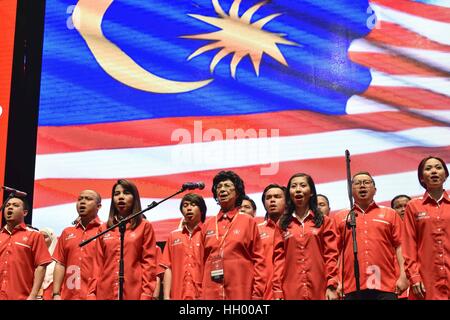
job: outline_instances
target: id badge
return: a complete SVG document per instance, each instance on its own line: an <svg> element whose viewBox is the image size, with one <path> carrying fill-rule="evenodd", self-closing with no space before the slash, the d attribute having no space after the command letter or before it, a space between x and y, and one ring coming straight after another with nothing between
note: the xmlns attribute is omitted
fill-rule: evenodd
<svg viewBox="0 0 450 320"><path fill-rule="evenodd" d="M223 263L223 258L219 255L215 256L213 256L210 261L211 265L211 279L214 281L218 282L222 281L224 276Z"/></svg>

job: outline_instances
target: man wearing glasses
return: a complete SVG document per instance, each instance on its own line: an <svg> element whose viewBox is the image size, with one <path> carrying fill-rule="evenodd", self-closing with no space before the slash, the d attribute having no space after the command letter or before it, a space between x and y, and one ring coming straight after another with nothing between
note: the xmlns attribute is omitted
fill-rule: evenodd
<svg viewBox="0 0 450 320"><path fill-rule="evenodd" d="M399 216L393 209L378 205L373 201L376 190L375 183L369 172L359 172L352 177L352 193L355 203L351 211L343 210L337 213L334 217L338 231L338 247L341 253L340 262L343 266L343 280L340 287L344 292L344 299L353 300L361 299L366 300L395 300L399 294L408 288L403 266L403 259L401 251L401 220ZM354 213L356 224L356 237L359 265L360 292L358 292L356 286L352 232L349 223ZM401 273L397 279L394 256L396 254Z"/></svg>

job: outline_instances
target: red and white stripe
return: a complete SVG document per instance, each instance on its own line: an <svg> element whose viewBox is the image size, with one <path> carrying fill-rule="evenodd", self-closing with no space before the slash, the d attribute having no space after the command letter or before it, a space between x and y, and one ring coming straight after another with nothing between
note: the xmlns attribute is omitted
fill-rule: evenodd
<svg viewBox="0 0 450 320"><path fill-rule="evenodd" d="M191 117L58 127L39 127L33 223L39 227L49 226L59 232L76 217L74 201L82 189L94 189L100 192L104 199L100 215L104 221L109 210L112 184L119 178L129 178L138 184L143 206L176 192L185 181L205 181L207 188L198 192L205 197L208 207L208 215L213 215L219 210L211 194L212 177L221 169L234 170L245 180L247 193L257 202L259 218L265 214L260 200L262 190L270 183L286 184L290 176L298 171L313 175L318 192L329 195L333 211L348 207L345 174L344 150L349 149L352 155L352 171L369 171L374 175L377 187L376 201L386 204L397 194L421 195L423 191L417 180L417 165L424 156L435 155L450 161L450 8L443 6L433 6L406 0L372 0L371 5L378 17L378 24L366 38L355 40L350 47L349 56L352 60L368 67L372 75L372 83L365 93L350 98L347 104L347 115L333 116L303 111L289 111L250 115L219 117ZM165 240L169 232L177 227L181 216L179 209L180 196L164 203L145 215L154 223L158 241ZM227 137L227 130L240 128L249 135L246 139ZM262 175L262 170L269 168L278 162L278 172L273 175ZM222 139L215 140L207 135L220 133Z"/></svg>

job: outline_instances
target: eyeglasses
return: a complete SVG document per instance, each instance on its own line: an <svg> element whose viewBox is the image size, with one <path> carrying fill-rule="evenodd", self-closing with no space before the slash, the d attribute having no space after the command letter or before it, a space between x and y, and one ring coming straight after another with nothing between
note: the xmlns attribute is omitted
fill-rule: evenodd
<svg viewBox="0 0 450 320"><path fill-rule="evenodd" d="M371 180L355 180L357 181L353 181L353 185L358 187L362 185L367 186L369 186L373 184L373 181Z"/></svg>

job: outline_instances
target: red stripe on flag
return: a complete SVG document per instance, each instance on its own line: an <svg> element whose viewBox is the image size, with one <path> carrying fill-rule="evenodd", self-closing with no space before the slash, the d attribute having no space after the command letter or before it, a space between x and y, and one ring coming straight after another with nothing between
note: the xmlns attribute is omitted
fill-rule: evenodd
<svg viewBox="0 0 450 320"><path fill-rule="evenodd" d="M38 133L38 154L46 154L83 151L109 149L148 147L179 144L177 140L172 142L171 137L174 130L183 128L189 132L194 142L201 142L202 136L205 131L211 129L217 129L221 131L225 138L227 130L240 128L244 130L256 130L258 137L262 137L259 130L267 129L267 137L271 136L270 129L278 129L283 123L279 136L288 136L318 133L329 131L362 128L383 132L404 130L419 127L440 125L431 120L414 115L397 112L382 112L363 114L335 116L305 111L285 111L283 112L238 116L220 117L207 117L143 120L126 122L56 127L40 127ZM430 99L436 95L425 94L419 101L412 101L410 96L405 97L405 105L413 107L422 107L421 103L432 109L447 109L450 105L450 98ZM376 93L381 90L390 96L390 90L384 89L367 90L365 96L383 99ZM410 94L414 91L401 89L392 90L393 94L401 93ZM201 121L201 128L194 129L194 121ZM404 102L400 99L389 99L393 101ZM413 89L416 93L421 93L418 89Z"/></svg>
<svg viewBox="0 0 450 320"><path fill-rule="evenodd" d="M425 64L403 56L399 56L394 54L374 53L349 52L350 59L355 62L381 72L396 75L415 75L437 77L449 77L446 72L437 70Z"/></svg>
<svg viewBox="0 0 450 320"><path fill-rule="evenodd" d="M412 1L406 0L370 0L370 3L381 5L393 9L417 16L428 19L443 22L450 23L450 8L442 7L443 6L430 5Z"/></svg>
<svg viewBox="0 0 450 320"><path fill-rule="evenodd" d="M438 43L403 27L387 21L380 21L378 26L371 31L365 38L367 41L378 42L387 45L391 45L400 47L422 49L439 51L446 52L450 52L450 46Z"/></svg>
<svg viewBox="0 0 450 320"><path fill-rule="evenodd" d="M384 104L406 108L420 109L425 110L450 110L450 98L446 96L423 89L406 87L395 87L375 86L371 86L361 95L364 97Z"/></svg>

